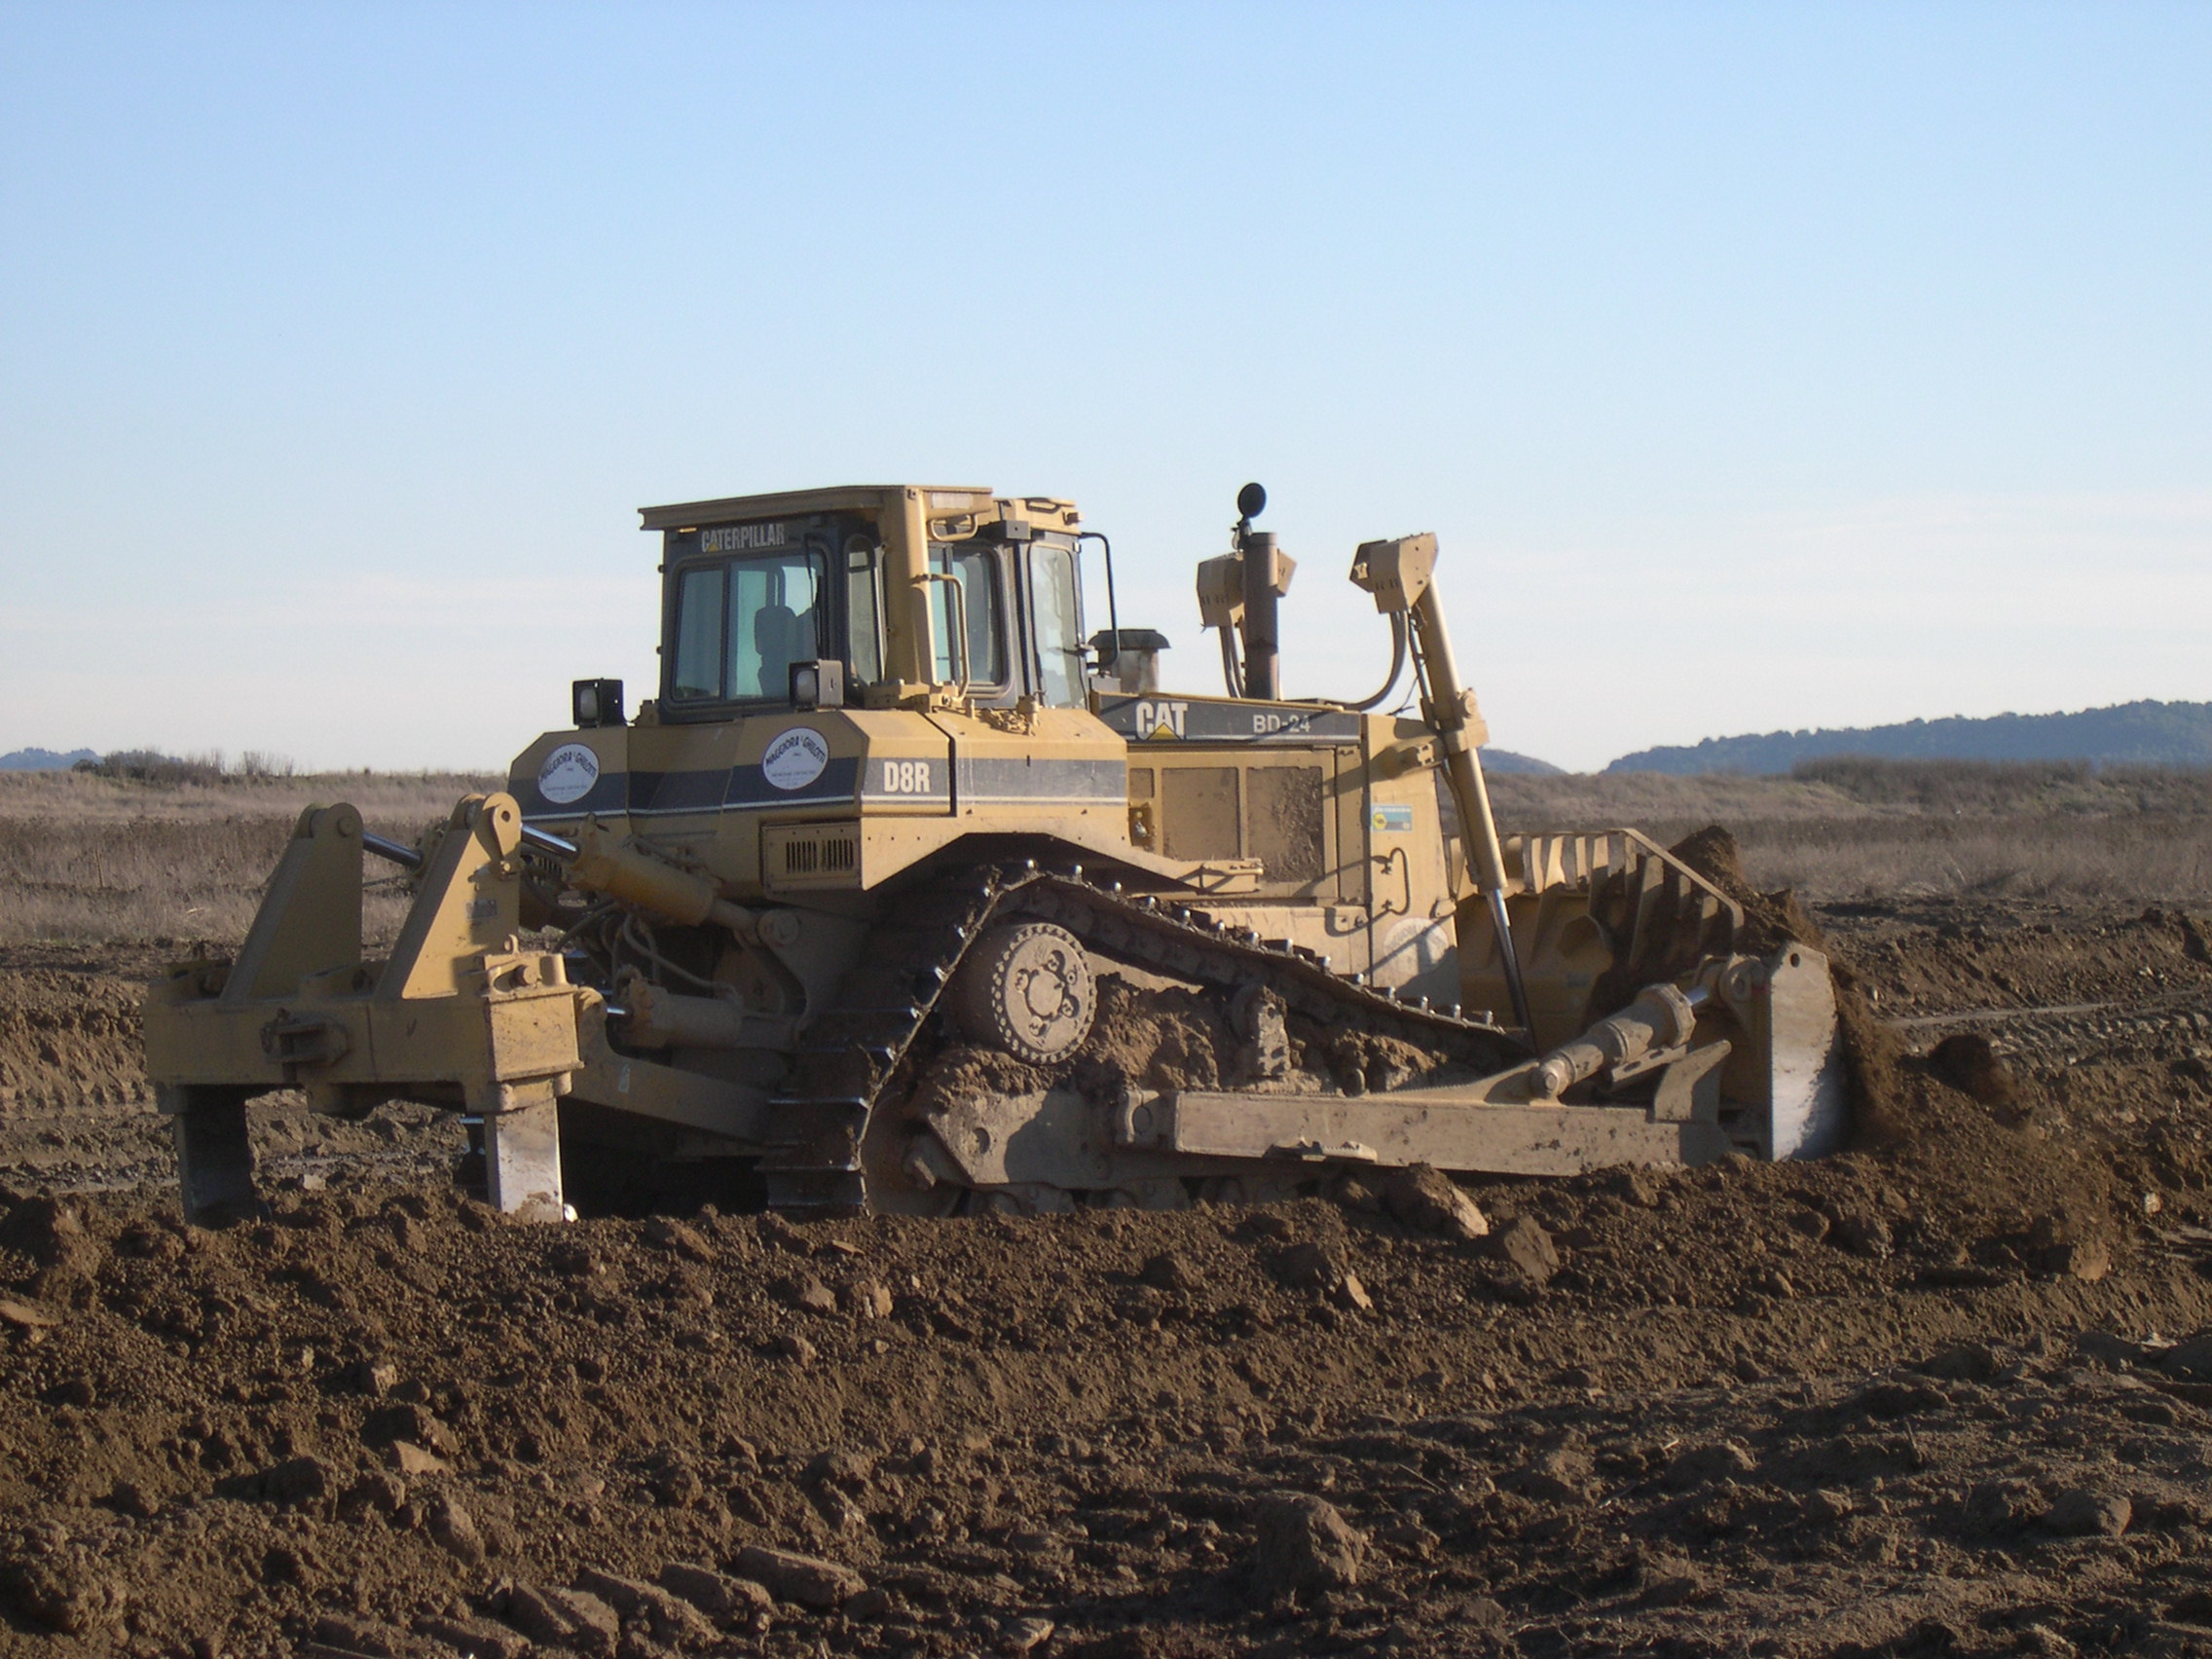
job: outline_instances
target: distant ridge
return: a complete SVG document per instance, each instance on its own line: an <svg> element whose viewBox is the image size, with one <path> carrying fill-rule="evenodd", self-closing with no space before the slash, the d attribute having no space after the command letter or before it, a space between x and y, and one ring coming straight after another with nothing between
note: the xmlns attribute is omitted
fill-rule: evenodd
<svg viewBox="0 0 2212 1659"><path fill-rule="evenodd" d="M1522 774L1545 776L1565 775L1564 768L1534 757L1497 749L1486 747L1479 751L1482 764L1486 770L1505 774Z"/></svg>
<svg viewBox="0 0 2212 1659"><path fill-rule="evenodd" d="M1651 772L1675 774L1730 773L1755 775L1787 775L1799 761L1846 755L1897 759L2071 760L2099 765L2212 766L2212 703L2145 701L2096 709L2033 716L2007 714L1979 719L1956 717L1865 728L1824 729L1708 739L1694 746L1653 748L1619 757L1604 768L1608 773Z"/></svg>
<svg viewBox="0 0 2212 1659"><path fill-rule="evenodd" d="M68 769L81 759L98 759L96 754L89 748L63 753L31 746L0 756L0 770L54 770Z"/></svg>

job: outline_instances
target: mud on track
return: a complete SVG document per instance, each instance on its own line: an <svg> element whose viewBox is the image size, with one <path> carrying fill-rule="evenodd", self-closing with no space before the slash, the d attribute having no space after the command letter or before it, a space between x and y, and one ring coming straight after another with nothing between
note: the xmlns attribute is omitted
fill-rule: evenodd
<svg viewBox="0 0 2212 1659"><path fill-rule="evenodd" d="M803 1225L718 1215L535 1230L505 1223L445 1183L454 1129L420 1113L335 1125L280 1106L256 1118L276 1215L218 1235L177 1226L165 1149L130 1064L130 1002L150 953L0 961L0 1650L38 1653L871 1652L946 1654L2212 1652L2212 1350L2185 1340L2211 1323L2212 966L2190 920L1960 910L1823 915L1857 981L1913 1050L1954 1034L1986 1037L2009 1075L1905 1055L1887 1143L1818 1164L1473 1185L1493 1235L1464 1243L1403 1227L1364 1184L1275 1209Z"/></svg>

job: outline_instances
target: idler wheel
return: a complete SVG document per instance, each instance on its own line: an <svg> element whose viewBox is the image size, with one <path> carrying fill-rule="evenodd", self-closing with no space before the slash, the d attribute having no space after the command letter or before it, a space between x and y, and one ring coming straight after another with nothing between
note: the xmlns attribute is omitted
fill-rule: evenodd
<svg viewBox="0 0 2212 1659"><path fill-rule="evenodd" d="M1051 1064L1071 1056L1089 1035L1096 1012L1095 984L1084 946L1070 932L1049 923L1032 921L999 925L986 931L975 943L951 986L950 1010L960 1030L971 1041L1002 1051L1033 1064Z"/></svg>

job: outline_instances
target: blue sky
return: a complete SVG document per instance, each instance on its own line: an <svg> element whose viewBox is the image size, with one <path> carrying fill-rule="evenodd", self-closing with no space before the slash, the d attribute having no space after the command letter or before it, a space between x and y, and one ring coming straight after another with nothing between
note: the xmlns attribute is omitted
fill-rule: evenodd
<svg viewBox="0 0 2212 1659"><path fill-rule="evenodd" d="M0 4L0 744L277 751L310 765L496 765L564 715L571 677L653 681L654 548L632 510L649 502L843 481L927 481L1072 496L1116 541L1124 616L1171 636L1170 680L1204 690L1219 678L1191 597L1191 565L1222 548L1236 486L1258 477L1299 573L1284 615L1289 689L1364 695L1381 672L1387 635L1342 577L1358 539L1433 529L1457 643L1499 744L1572 765L1727 732L2212 694L2212 9L2199 6L956 6L27 5Z"/></svg>

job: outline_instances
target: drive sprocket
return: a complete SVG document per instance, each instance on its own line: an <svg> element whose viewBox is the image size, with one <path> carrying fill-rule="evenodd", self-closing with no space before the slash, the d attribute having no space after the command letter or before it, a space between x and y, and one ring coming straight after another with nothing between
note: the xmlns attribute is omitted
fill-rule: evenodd
<svg viewBox="0 0 2212 1659"><path fill-rule="evenodd" d="M1027 920L992 926L972 947L953 981L948 1001L955 1022L971 1041L992 1047L1033 1064L1053 1064L1074 1054L1090 1033L1097 1007L1096 988L1084 945L1071 932L1050 922Z"/></svg>

